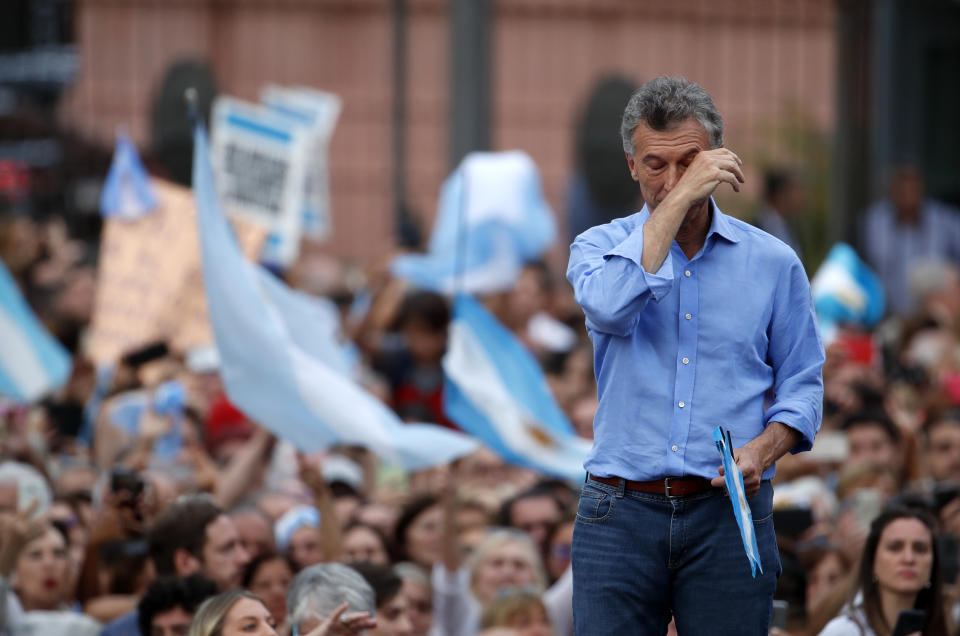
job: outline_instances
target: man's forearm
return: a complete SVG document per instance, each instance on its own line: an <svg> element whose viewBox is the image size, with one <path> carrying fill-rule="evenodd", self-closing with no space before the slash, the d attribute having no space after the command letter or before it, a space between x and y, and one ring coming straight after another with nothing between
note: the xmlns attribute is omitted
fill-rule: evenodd
<svg viewBox="0 0 960 636"><path fill-rule="evenodd" d="M802 436L800 432L780 422L771 422L762 433L745 445L757 452L764 470L772 465L798 443Z"/></svg>
<svg viewBox="0 0 960 636"><path fill-rule="evenodd" d="M654 274L658 271L665 261L673 242L686 215L688 206L677 198L667 198L661 203L644 224L643 228L643 252L641 256L641 265L647 273Z"/></svg>

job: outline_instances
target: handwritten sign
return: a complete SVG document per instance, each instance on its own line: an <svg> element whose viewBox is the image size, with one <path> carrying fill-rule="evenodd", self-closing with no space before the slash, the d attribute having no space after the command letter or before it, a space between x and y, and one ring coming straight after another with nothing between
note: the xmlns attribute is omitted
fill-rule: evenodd
<svg viewBox="0 0 960 636"><path fill-rule="evenodd" d="M135 220L107 220L103 228L97 290L91 332L86 352L96 364L114 362L125 353L148 343L163 340L175 351L183 352L212 342L204 292L192 190L154 178L152 182L160 204L154 213ZM255 257L263 245L266 230L242 219L235 219L233 225L240 245L248 259Z"/></svg>

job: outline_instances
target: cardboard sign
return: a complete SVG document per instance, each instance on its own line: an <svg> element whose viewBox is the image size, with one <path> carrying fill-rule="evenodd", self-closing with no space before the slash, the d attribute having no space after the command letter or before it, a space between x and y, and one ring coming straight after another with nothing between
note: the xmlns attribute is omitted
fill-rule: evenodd
<svg viewBox="0 0 960 636"><path fill-rule="evenodd" d="M262 259L270 263L285 266L293 262L299 253L305 190L304 186L305 172L310 143L309 133L302 124L263 106L228 97L218 97L213 106L211 154L222 202L231 212L258 224L271 233Z"/></svg>
<svg viewBox="0 0 960 636"><path fill-rule="evenodd" d="M102 237L97 290L90 336L86 344L87 353L96 364L113 363L128 351L158 340L165 340L174 351L184 352L195 347L212 343L203 284L195 216L195 205L192 191L168 182L155 179L151 182L160 204L153 213L137 219L105 220ZM254 258L262 247L266 233L264 229L237 218L233 224L240 245L248 258Z"/></svg>
<svg viewBox="0 0 960 636"><path fill-rule="evenodd" d="M303 235L320 240L328 238L332 230L330 203L330 184L328 154L330 141L342 107L341 99L334 94L307 88L291 88L269 85L261 93L261 101L266 107L300 125L304 128L310 139L304 183L304 202L302 218Z"/></svg>

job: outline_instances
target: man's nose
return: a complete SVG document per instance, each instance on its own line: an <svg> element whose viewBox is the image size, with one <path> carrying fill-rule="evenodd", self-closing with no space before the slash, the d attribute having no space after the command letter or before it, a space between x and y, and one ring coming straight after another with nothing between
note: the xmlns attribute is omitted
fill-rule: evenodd
<svg viewBox="0 0 960 636"><path fill-rule="evenodd" d="M666 179L664 183L664 190L668 192L674 188L682 175L682 174L678 166L672 165L668 165L666 171Z"/></svg>

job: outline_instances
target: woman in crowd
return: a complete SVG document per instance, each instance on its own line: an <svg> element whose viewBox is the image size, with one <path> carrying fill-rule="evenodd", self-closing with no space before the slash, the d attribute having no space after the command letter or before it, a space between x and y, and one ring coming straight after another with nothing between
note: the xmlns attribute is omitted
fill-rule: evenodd
<svg viewBox="0 0 960 636"><path fill-rule="evenodd" d="M531 539L522 531L498 529L491 532L487 539L479 546L464 566L451 569L448 564L435 567L433 577L436 626L441 633L453 636L471 636L477 632L480 625L483 608L494 601L500 590L523 587L538 596L544 592L545 576L541 559Z"/></svg>
<svg viewBox="0 0 960 636"><path fill-rule="evenodd" d="M195 615L188 636L239 636L243 635L266 636L278 636L275 628L276 624L270 612L260 598L251 592L240 590L235 590L220 594L205 601Z"/></svg>
<svg viewBox="0 0 960 636"><path fill-rule="evenodd" d="M25 545L16 562L13 581L13 589L24 611L44 610L53 611L66 609L70 594L66 588L69 583L69 551L66 539L63 533L53 525L48 523L44 527L41 534Z"/></svg>
<svg viewBox="0 0 960 636"><path fill-rule="evenodd" d="M247 566L243 578L243 587L249 590L261 598L273 617L275 625L282 626L286 619L287 612L286 595L288 588L294 577L293 566L287 558L274 552L257 555Z"/></svg>
<svg viewBox="0 0 960 636"><path fill-rule="evenodd" d="M0 518L0 633L7 635L34 634L88 636L99 633L100 623L87 616L76 612L70 607L72 596L67 589L70 584L68 546L65 534L49 522L31 519L34 505L25 510Z"/></svg>
<svg viewBox="0 0 960 636"><path fill-rule="evenodd" d="M409 562L404 562L394 566L394 571L402 580L401 592L406 598L408 602L408 612L413 629L413 636L426 636L431 633L433 622L433 597L431 581L428 572L416 564Z"/></svg>
<svg viewBox="0 0 960 636"><path fill-rule="evenodd" d="M343 562L352 563L366 562L386 566L390 564L390 551L385 537L377 527L358 521L352 521L344 527L341 536L341 555Z"/></svg>
<svg viewBox="0 0 960 636"><path fill-rule="evenodd" d="M256 594L243 590L236 590L222 593L205 601L195 615L188 636L278 636L274 619L264 603ZM312 630L303 636L336 636L342 632L340 619L347 607L345 602L325 620Z"/></svg>
<svg viewBox="0 0 960 636"><path fill-rule="evenodd" d="M410 501L402 510L395 527L394 554L394 562L411 561L429 570L442 559L444 513L439 498L433 495L422 495Z"/></svg>
<svg viewBox="0 0 960 636"><path fill-rule="evenodd" d="M547 611L539 595L521 590L507 593L490 604L484 613L482 625L484 629L498 628L509 628L515 630L516 636L553 636L554 630L548 618Z"/></svg>
<svg viewBox="0 0 960 636"><path fill-rule="evenodd" d="M916 609L924 611L927 616L923 636L946 636L947 632L941 593L940 567L934 521L923 511L903 508L892 508L884 512L873 521L864 549L854 595L838 616L829 622L820 634L824 636L884 636L892 632L902 611Z"/></svg>
<svg viewBox="0 0 960 636"><path fill-rule="evenodd" d="M280 552L287 555L297 571L314 564L324 561L323 542L320 527L321 519L318 510L311 506L297 506L288 511L275 523L274 532L277 547Z"/></svg>

